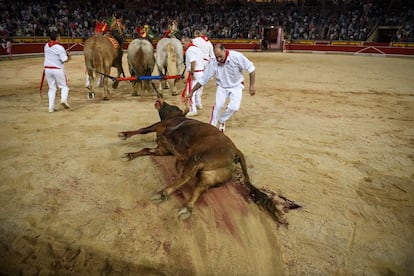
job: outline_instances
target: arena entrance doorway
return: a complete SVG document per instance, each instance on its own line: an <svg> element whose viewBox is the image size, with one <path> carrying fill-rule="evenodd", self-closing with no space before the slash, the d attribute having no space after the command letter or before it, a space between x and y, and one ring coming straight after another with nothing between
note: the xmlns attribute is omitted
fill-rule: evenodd
<svg viewBox="0 0 414 276"><path fill-rule="evenodd" d="M263 50L275 50L282 51L283 49L283 28L279 26L268 26L270 27L265 27L263 30L263 35L262 46Z"/></svg>

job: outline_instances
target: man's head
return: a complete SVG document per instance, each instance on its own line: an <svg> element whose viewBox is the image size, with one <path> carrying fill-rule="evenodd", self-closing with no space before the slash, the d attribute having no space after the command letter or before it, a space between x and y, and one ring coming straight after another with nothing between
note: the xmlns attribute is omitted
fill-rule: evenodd
<svg viewBox="0 0 414 276"><path fill-rule="evenodd" d="M189 44L191 44L192 40L188 37L183 37L182 36L181 41L182 44L185 49L188 48Z"/></svg>
<svg viewBox="0 0 414 276"><path fill-rule="evenodd" d="M194 37L200 37L202 34L200 30L195 30L194 33Z"/></svg>
<svg viewBox="0 0 414 276"><path fill-rule="evenodd" d="M50 38L52 41L56 41L60 39L60 35L59 32L55 31L52 31L50 34Z"/></svg>
<svg viewBox="0 0 414 276"><path fill-rule="evenodd" d="M216 44L214 47L214 53L216 57L217 61L223 63L226 59L226 50L223 44Z"/></svg>

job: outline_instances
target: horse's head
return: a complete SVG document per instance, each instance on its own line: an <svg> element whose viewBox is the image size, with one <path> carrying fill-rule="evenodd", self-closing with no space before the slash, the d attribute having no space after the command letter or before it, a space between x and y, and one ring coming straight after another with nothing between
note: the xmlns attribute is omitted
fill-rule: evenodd
<svg viewBox="0 0 414 276"><path fill-rule="evenodd" d="M125 27L122 22L122 17L120 18L119 19L114 16L112 16L112 19L110 24L110 28L112 36L114 36L120 45L122 45L125 38Z"/></svg>
<svg viewBox="0 0 414 276"><path fill-rule="evenodd" d="M123 17L119 18L119 19L114 16L113 15L110 27L112 33L117 33L119 37L124 37L125 35L125 27L122 22Z"/></svg>

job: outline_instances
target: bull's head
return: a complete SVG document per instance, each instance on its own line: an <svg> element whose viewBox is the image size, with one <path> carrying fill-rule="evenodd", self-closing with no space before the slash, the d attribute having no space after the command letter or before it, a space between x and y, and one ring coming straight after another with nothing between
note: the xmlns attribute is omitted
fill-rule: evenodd
<svg viewBox="0 0 414 276"><path fill-rule="evenodd" d="M185 113L178 107L167 103L163 100L161 99L157 99L154 105L156 109L157 109L160 117L161 122L162 121L166 119L175 117L180 116L185 116Z"/></svg>

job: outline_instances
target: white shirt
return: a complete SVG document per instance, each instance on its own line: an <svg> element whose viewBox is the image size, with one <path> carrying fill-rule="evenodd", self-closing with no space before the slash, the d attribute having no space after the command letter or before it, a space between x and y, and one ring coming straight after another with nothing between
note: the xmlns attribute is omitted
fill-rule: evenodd
<svg viewBox="0 0 414 276"><path fill-rule="evenodd" d="M200 36L193 39L192 40L193 44L200 48L203 55L203 58L205 62L209 62L211 60L209 59L215 58L213 46L211 42L205 37Z"/></svg>
<svg viewBox="0 0 414 276"><path fill-rule="evenodd" d="M195 67L195 71L197 71L201 72L203 69L203 56L201 50L196 46L192 45L186 49L185 55L186 71L190 72L191 70L191 62L195 61L196 62Z"/></svg>
<svg viewBox="0 0 414 276"><path fill-rule="evenodd" d="M231 88L239 86L244 80L242 71L246 70L249 74L255 71L255 67L252 62L239 52L231 50L225 50L229 52L227 58L223 64L219 63L215 58L211 60L206 69L202 77L198 82L203 86L216 74L216 81L217 85L223 88Z"/></svg>
<svg viewBox="0 0 414 276"><path fill-rule="evenodd" d="M46 43L44 50L45 58L44 62L44 66L53 67L57 67L63 69L64 69L64 62L68 60L68 57L64 47L59 44L54 44ZM48 46L51 45L53 46Z"/></svg>

